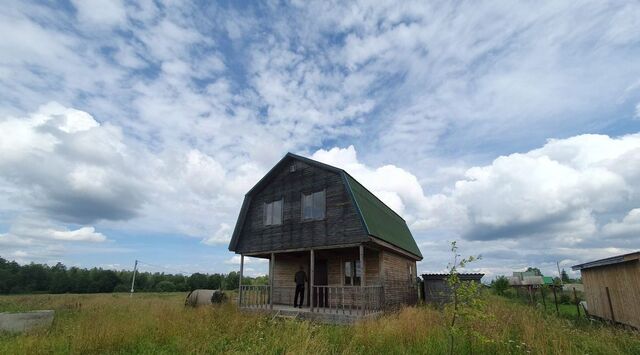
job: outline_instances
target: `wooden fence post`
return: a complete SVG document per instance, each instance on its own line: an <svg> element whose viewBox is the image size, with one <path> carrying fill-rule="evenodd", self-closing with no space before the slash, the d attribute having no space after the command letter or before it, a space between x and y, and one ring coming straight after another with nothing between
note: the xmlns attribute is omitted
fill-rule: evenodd
<svg viewBox="0 0 640 355"><path fill-rule="evenodd" d="M311 311L312 313L314 310L314 282L315 260L314 251L312 248L310 251L310 292L309 292Z"/></svg>
<svg viewBox="0 0 640 355"><path fill-rule="evenodd" d="M554 300L557 316L559 316L559 309L557 300L556 291L556 287L554 284L552 288L553 290Z"/></svg>
<svg viewBox="0 0 640 355"><path fill-rule="evenodd" d="M610 287L605 287L607 299L610 311L612 321L615 322L616 322L613 308L610 295L609 288Z"/></svg>
<svg viewBox="0 0 640 355"><path fill-rule="evenodd" d="M579 301L578 300L576 290L574 286L573 288L573 293L576 306L577 314L578 317L580 317Z"/></svg>
<svg viewBox="0 0 640 355"><path fill-rule="evenodd" d="M364 253L364 246L360 243L359 250L359 254L361 271L360 290L361 295L360 300L361 298L361 305L360 303L362 315L364 316L365 309L364 306L365 299L364 297L365 275Z"/></svg>
<svg viewBox="0 0 640 355"><path fill-rule="evenodd" d="M244 262L244 256L242 253L241 255L240 269L239 282L239 298L238 303L241 308L242 306L242 298L243 294L242 285L243 272Z"/></svg>
<svg viewBox="0 0 640 355"><path fill-rule="evenodd" d="M273 305L274 285L274 280L275 260L275 253L271 253L270 268L269 274L270 278L269 297L270 307L271 311L273 309Z"/></svg>

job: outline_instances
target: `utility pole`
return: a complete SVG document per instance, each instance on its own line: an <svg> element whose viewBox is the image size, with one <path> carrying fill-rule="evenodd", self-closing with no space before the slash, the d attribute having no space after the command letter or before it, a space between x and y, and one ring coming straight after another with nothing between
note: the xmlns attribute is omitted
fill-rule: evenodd
<svg viewBox="0 0 640 355"><path fill-rule="evenodd" d="M556 262L559 275L559 278L560 280L562 286L563 284L562 274L560 270L559 263L557 260Z"/></svg>
<svg viewBox="0 0 640 355"><path fill-rule="evenodd" d="M135 260L134 268L133 272L132 285L131 283L130 297L132 297L134 292L135 279L137 270L138 260Z"/></svg>

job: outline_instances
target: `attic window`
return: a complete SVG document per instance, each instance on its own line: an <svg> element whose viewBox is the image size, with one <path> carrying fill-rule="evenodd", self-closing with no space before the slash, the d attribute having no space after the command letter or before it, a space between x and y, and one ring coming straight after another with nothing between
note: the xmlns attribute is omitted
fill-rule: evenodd
<svg viewBox="0 0 640 355"><path fill-rule="evenodd" d="M283 200L282 199L264 204L264 226L278 225L282 224L283 206Z"/></svg>
<svg viewBox="0 0 640 355"><path fill-rule="evenodd" d="M324 190L309 194L302 194L302 220L321 220L325 218L325 191Z"/></svg>
<svg viewBox="0 0 640 355"><path fill-rule="evenodd" d="M289 168L289 172L292 173L296 171L296 164L294 163L292 163Z"/></svg>

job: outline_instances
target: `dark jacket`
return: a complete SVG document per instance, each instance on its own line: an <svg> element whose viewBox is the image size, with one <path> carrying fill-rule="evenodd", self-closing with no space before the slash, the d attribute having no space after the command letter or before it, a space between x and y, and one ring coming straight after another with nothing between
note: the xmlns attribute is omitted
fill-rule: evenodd
<svg viewBox="0 0 640 355"><path fill-rule="evenodd" d="M298 285L305 285L303 284L307 281L307 277L305 272L301 270L299 270L295 275L294 280L297 286Z"/></svg>

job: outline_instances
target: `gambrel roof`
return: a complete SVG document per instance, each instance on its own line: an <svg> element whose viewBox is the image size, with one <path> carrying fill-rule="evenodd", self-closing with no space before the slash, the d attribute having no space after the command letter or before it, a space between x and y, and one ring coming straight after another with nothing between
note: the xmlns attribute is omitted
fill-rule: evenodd
<svg viewBox="0 0 640 355"><path fill-rule="evenodd" d="M404 219L389 207L344 170L339 168L291 153L287 153L245 196L238 220L235 227L228 249L235 252L239 237L253 194L261 190L281 168L289 164L291 160L298 160L310 165L338 173L341 177L350 196L367 234L372 237L388 243L413 255L418 259L422 259L422 255Z"/></svg>

